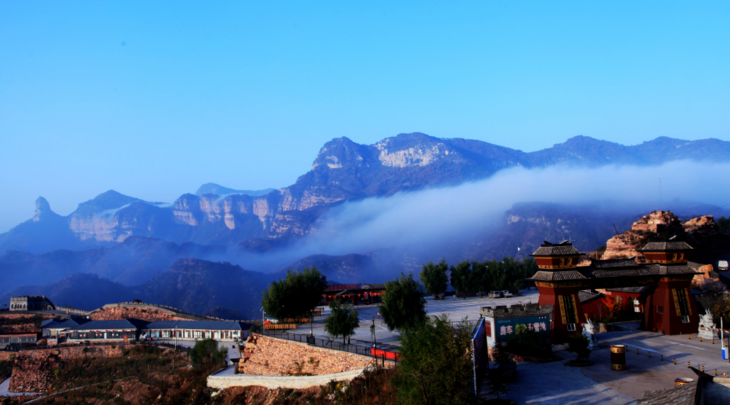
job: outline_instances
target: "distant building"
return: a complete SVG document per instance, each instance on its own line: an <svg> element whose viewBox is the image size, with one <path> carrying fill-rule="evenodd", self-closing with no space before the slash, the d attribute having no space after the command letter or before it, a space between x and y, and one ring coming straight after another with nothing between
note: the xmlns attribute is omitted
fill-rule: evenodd
<svg viewBox="0 0 730 405"><path fill-rule="evenodd" d="M55 305L45 296L41 295L39 296L25 296L11 297L10 307L10 311L32 311L55 310Z"/></svg>
<svg viewBox="0 0 730 405"><path fill-rule="evenodd" d="M78 342L89 341L93 342L114 341L134 342L139 338L142 328L146 326L147 322L136 319L127 319L123 320L108 320L92 321L71 327L62 332L61 335L67 338L69 342Z"/></svg>
<svg viewBox="0 0 730 405"><path fill-rule="evenodd" d="M13 346L18 347L28 345L32 345L36 344L39 336L35 333L21 333L17 334L0 334L0 349L3 349L9 346Z"/></svg>
<svg viewBox="0 0 730 405"><path fill-rule="evenodd" d="M141 337L146 338L168 340L189 340L212 339L219 341L226 341L243 340L250 334L251 324L229 321L159 321L150 323L143 328Z"/></svg>
<svg viewBox="0 0 730 405"><path fill-rule="evenodd" d="M52 319L41 322L42 335L44 338L51 337L56 337L65 331L72 328L92 321L86 318L77 317L73 317L69 319Z"/></svg>
<svg viewBox="0 0 730 405"><path fill-rule="evenodd" d="M329 284L323 293L320 305L327 305L334 300L338 300L344 303L346 302L355 305L364 305L377 303L381 302L385 288L384 284L372 284L355 283L351 284Z"/></svg>

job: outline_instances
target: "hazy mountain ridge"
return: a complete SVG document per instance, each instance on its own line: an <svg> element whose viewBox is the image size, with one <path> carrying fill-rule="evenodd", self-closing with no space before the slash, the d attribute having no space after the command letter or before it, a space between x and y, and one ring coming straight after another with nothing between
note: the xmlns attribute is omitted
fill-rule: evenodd
<svg viewBox="0 0 730 405"><path fill-rule="evenodd" d="M606 165L656 165L675 160L688 159L706 162L726 162L730 152L730 142L713 139L687 141L663 137L631 147L579 135L545 150L528 153L475 140L435 138L418 132L389 138L372 145L360 145L344 137L327 142L316 157L311 170L300 177L294 185L262 195L234 194L184 194L169 206L143 201L111 190L79 205L78 209L66 218L53 213L46 200L39 197L41 214L0 236L0 252L16 249L39 253L59 248L78 249L118 243L133 235L158 238L177 243L191 242L202 244L232 245L252 238L273 239L298 237L310 233L321 215L334 205L363 198L389 196L398 192L453 185L485 178L509 167L541 168L558 164L591 167ZM216 190L222 193L235 190L210 183L202 186L200 191Z"/></svg>
<svg viewBox="0 0 730 405"><path fill-rule="evenodd" d="M272 277L261 273L248 271L229 263L219 263L195 259L181 259L174 262L170 268L140 285L132 286L125 286L93 274L78 273L70 275L61 280L47 285L18 287L0 296L0 302L9 302L11 296L24 295L47 295L53 302L86 310L92 310L109 303L129 301L140 299L145 302L172 306L187 312L203 315L210 311L239 315L240 319L255 319L260 316L259 307L262 292L272 280Z"/></svg>

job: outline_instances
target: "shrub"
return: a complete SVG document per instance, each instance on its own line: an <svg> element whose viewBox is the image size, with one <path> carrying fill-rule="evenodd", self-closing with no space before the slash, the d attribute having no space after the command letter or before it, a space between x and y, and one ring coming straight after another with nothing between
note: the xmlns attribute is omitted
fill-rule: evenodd
<svg viewBox="0 0 730 405"><path fill-rule="evenodd" d="M590 342L585 335L580 334L569 337L569 339L567 351L572 352L577 354L577 360L582 361L587 361L590 355L592 350L588 348Z"/></svg>
<svg viewBox="0 0 730 405"><path fill-rule="evenodd" d="M526 328L522 325L518 325L514 334L510 336L506 344L506 351L517 355L543 358L552 355L552 348L549 341L548 331L535 331L534 329Z"/></svg>

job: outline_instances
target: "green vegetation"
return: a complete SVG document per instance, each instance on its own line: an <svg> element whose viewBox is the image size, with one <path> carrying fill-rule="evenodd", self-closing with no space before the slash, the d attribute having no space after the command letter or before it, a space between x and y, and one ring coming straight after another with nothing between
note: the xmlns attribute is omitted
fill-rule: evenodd
<svg viewBox="0 0 730 405"><path fill-rule="evenodd" d="M331 314L325 319L325 331L330 335L336 338L341 335L343 339L343 343L345 343L346 338L353 335L355 330L359 325L359 319L358 312L352 308L352 305L348 303L342 305L338 299L330 303Z"/></svg>
<svg viewBox="0 0 730 405"><path fill-rule="evenodd" d="M287 275L285 279L281 279L272 283L267 291L263 291L262 306L267 314L277 319L282 319L303 317L313 310L321 302L321 297L327 285L327 281L326 276L322 275L315 267L310 268L308 267L299 272L295 272L287 271Z"/></svg>
<svg viewBox="0 0 730 405"><path fill-rule="evenodd" d="M213 339L203 339L205 340L198 341L189 353L191 362L194 367L199 367L205 364L213 363L214 364L223 365L227 354L227 348L218 348L217 342Z"/></svg>
<svg viewBox="0 0 730 405"><path fill-rule="evenodd" d="M422 266L422 270L420 274L420 279L424 286L427 293L435 297L446 292L448 281L447 271L450 269L444 258L437 265L432 262Z"/></svg>
<svg viewBox="0 0 730 405"><path fill-rule="evenodd" d="M458 262L456 266L451 266L451 284L459 295L479 291L481 295L496 290L507 290L516 291L527 287L525 279L531 277L538 269L534 259L527 258L520 261L510 257L505 257L501 260L488 260L483 262L473 261Z"/></svg>
<svg viewBox="0 0 730 405"><path fill-rule="evenodd" d="M588 348L589 344L589 339L584 335L580 334L578 335L574 335L569 338L568 347L566 350L569 352L575 353L578 361L587 361L592 351L592 350Z"/></svg>
<svg viewBox="0 0 730 405"><path fill-rule="evenodd" d="M405 275L401 273L401 277L389 282L385 283L385 291L382 297L382 303L379 307L382 317L389 330L398 330L402 332L410 329L414 329L419 327L425 323L427 319L425 308L426 301L422 292L420 291L418 282L414 280L411 274Z"/></svg>
<svg viewBox="0 0 730 405"><path fill-rule="evenodd" d="M13 366L15 359L14 355L12 356L11 356L9 360L5 361L0 361L0 381L4 381L5 380L11 376Z"/></svg>
<svg viewBox="0 0 730 405"><path fill-rule="evenodd" d="M402 336L400 354L402 358L399 369L391 381L397 392L398 403L431 405L442 404L465 404L474 402L473 371L471 356L470 328L466 322L452 325L446 316L432 318L417 328L410 329Z"/></svg>
<svg viewBox="0 0 730 405"><path fill-rule="evenodd" d="M729 234L730 232L730 218L722 217L716 221L716 223L720 232L724 234Z"/></svg>
<svg viewBox="0 0 730 405"><path fill-rule="evenodd" d="M475 282L476 275L472 267L472 263L468 261L463 261L454 266L451 267L451 283L458 295L460 292L465 300L468 292L472 290L476 287Z"/></svg>

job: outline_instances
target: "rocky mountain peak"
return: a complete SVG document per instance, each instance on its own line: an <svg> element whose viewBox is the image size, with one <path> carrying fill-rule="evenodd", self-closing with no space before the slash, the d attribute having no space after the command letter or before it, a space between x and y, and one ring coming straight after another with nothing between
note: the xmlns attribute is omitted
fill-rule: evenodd
<svg viewBox="0 0 730 405"><path fill-rule="evenodd" d="M75 213L84 215L101 212L102 211L116 209L128 204L135 202L143 202L143 200L127 196L113 190L108 190L92 199L82 203L78 207Z"/></svg>
<svg viewBox="0 0 730 405"><path fill-rule="evenodd" d="M53 213L48 202L44 197L40 196L35 202L36 209L35 210L35 214L32 221L36 222L39 221L44 214Z"/></svg>
<svg viewBox="0 0 730 405"><path fill-rule="evenodd" d="M346 167L358 167L364 164L369 159L371 154L367 146L358 144L346 137L336 138L326 143L321 149L313 164L312 169L320 168L339 169Z"/></svg>

